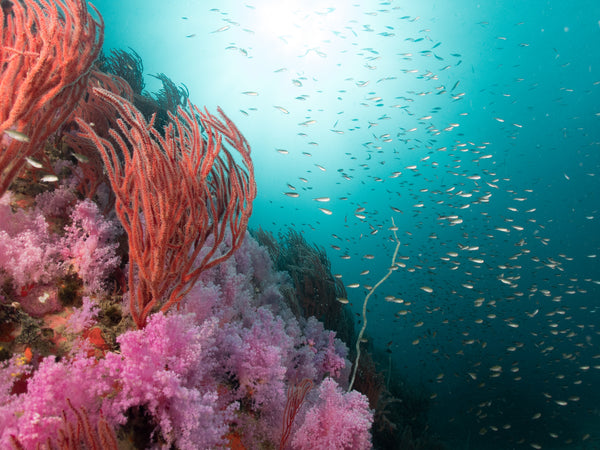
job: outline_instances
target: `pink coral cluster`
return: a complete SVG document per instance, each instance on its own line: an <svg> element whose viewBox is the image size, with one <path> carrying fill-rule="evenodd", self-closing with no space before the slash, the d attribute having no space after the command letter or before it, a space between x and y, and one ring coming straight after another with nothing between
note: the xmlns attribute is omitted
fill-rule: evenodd
<svg viewBox="0 0 600 450"><path fill-rule="evenodd" d="M71 264L90 292L98 292L104 288L104 282L113 270L119 266L120 260L116 253L118 245L115 238L119 235L119 228L116 223L105 219L96 204L89 199L76 204L71 213L71 224L65 228L65 234L61 241L61 255L63 259Z"/></svg>
<svg viewBox="0 0 600 450"><path fill-rule="evenodd" d="M59 258L58 236L50 232L48 223L39 210L27 211L19 209L13 212L11 208L11 194L7 193L0 198L0 277L10 278L16 290L21 290L33 283L48 283L62 272L62 265Z"/></svg>
<svg viewBox="0 0 600 450"><path fill-rule="evenodd" d="M261 448L277 445L283 432L282 418L286 404L286 388L308 378L315 386L306 396L291 427L291 435L286 448L360 449L370 447L370 430L372 415L366 397L356 392L347 393L341 389L348 385L347 348L314 318L298 321L285 304L279 288L288 281L284 274L274 272L265 251L247 234L240 249L227 261L203 274L202 278L185 299L180 310L154 314L145 329L125 332L118 337L120 352L107 352L103 358L90 357L83 346L74 350L72 355L59 361L46 357L31 374L26 393L11 396L5 386L0 409L0 445L8 446L12 434L27 448L54 437L63 411L69 411L67 398L75 409L86 407L92 422L99 419L101 413L114 428L126 424L128 411L140 407L150 416L155 441L183 449L227 447L234 439L245 448ZM16 370L14 362L4 373Z"/></svg>
<svg viewBox="0 0 600 450"><path fill-rule="evenodd" d="M372 416L368 407L368 403L361 394L355 391L344 393L333 379L327 378L322 382L318 393L319 397L305 414L304 420L295 435L292 442L293 447L302 450L356 449L362 449L370 447L370 435L363 431L371 427Z"/></svg>
<svg viewBox="0 0 600 450"><path fill-rule="evenodd" d="M32 316L39 317L62 309L57 297L57 281L67 275L73 269L81 279L86 293L96 293L104 289L106 278L120 265L120 258L117 254L117 239L120 232L117 223L105 218L99 211L97 205L89 200L78 202L72 207L64 200L66 196L72 197L73 193L65 189L59 189L38 195L38 204L60 204L62 213L68 216L69 223L61 234L52 231L43 207L37 206L29 210L18 209L14 212L11 207L11 196L10 192L0 198L0 284L12 286L18 296L22 308Z"/></svg>

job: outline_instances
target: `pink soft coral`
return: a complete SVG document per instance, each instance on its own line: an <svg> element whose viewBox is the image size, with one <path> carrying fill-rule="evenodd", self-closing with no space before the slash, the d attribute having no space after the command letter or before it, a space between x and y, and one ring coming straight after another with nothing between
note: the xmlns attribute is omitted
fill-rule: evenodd
<svg viewBox="0 0 600 450"><path fill-rule="evenodd" d="M160 313L152 316L146 329L126 332L117 338L121 348L120 353L107 353L105 358L97 360L83 351L58 361L51 357L43 359L28 382L27 393L17 396L8 394L12 383L0 383L0 448L10 448L10 435L17 437L26 449L32 449L49 439L55 439L58 427L62 424L63 410L72 420L72 414L67 399L77 408L84 406L88 411L92 423L98 419L100 409L113 427L126 422L125 414L130 407L143 406L150 413L163 439L183 450L218 447L224 443L224 437L237 406L235 402L225 405L219 402L217 382L212 373L214 365L214 335L217 324L215 320L208 320L201 326L195 324L193 315L164 315ZM0 369L0 375L16 371L14 362Z"/></svg>
<svg viewBox="0 0 600 450"><path fill-rule="evenodd" d="M340 340L335 338L336 332L325 330L323 323L318 321L315 317L310 317L307 321L304 332L308 345L313 355L313 365L318 369L317 378L321 379L326 376L330 376L336 379L341 378L342 372L347 366L345 357L347 353L347 348Z"/></svg>
<svg viewBox="0 0 600 450"><path fill-rule="evenodd" d="M147 414L155 437L163 439L166 445L183 449L214 448L225 445L227 436L233 441L237 439L247 448L264 448L276 446L281 437L287 387L307 379L314 385L291 427L293 440L288 444L299 449L320 449L369 448L372 417L366 398L357 392L345 393L340 387L348 384L346 347L315 319L297 320L286 305L279 290L284 278L273 272L270 263L260 255L265 252L250 240L229 260L205 273L183 303L181 310L151 315L145 329L125 332L117 337L120 352L107 351L100 359L93 358L84 348L57 361L46 357L29 379L28 392L17 396L6 392L11 387L0 384L0 445L10 446L9 437L12 433L29 449L55 436L63 409L69 414L68 397L75 408L85 407L93 423L101 412L113 428L125 424L128 410L141 407ZM85 297L83 306L69 321L70 332L79 332L89 326L97 310L90 298ZM267 269L254 265L267 264Z"/></svg>
<svg viewBox="0 0 600 450"><path fill-rule="evenodd" d="M34 449L48 439L55 439L57 435L57 430L63 422L62 417L63 409L72 418L67 402L68 397L71 401L75 408L92 406L97 409L96 403L98 395L97 384L90 381L97 361L80 354L67 361L55 361L53 357L44 358L27 383L27 392L18 396L13 395L0 406L0 448L12 448L10 444L10 436L14 435L26 449ZM91 416L92 421L97 420L97 412L92 411Z"/></svg>
<svg viewBox="0 0 600 450"><path fill-rule="evenodd" d="M11 211L11 194L7 193L0 198L0 279L7 276L12 282L14 287L18 292L34 283L48 283L62 273L62 264L58 258L57 237L50 232L47 222L39 209Z"/></svg>
<svg viewBox="0 0 600 450"><path fill-rule="evenodd" d="M84 296L82 300L82 307L75 309L68 319L66 325L67 331L74 333L81 333L88 328L94 323L100 309L100 308L89 296Z"/></svg>
<svg viewBox="0 0 600 450"><path fill-rule="evenodd" d="M98 372L102 378L114 380L112 392L102 405L107 418L121 424L125 422L124 412L132 406L145 406L158 425L164 439L182 449L213 448L222 444L237 403L225 406L218 403L217 383L211 373L215 363L214 335L217 329L217 320L207 320L200 327L196 324L193 315L172 314L167 316L160 313L151 316L147 325L143 330L126 332L117 339L120 345L121 354L109 353L100 365Z"/></svg>
<svg viewBox="0 0 600 450"><path fill-rule="evenodd" d="M65 228L65 234L61 242L61 256L73 266L84 283L84 285L89 292L96 292L103 289L105 280L108 276L120 263L120 259L116 254L117 244L116 239L121 232L116 223L104 218L100 212L97 205L88 199L76 204L70 216L72 221L70 225Z"/></svg>
<svg viewBox="0 0 600 450"><path fill-rule="evenodd" d="M319 397L316 403L306 412L303 423L294 435L292 445L294 449L303 450L355 450L368 449L372 447L370 430L373 419L373 413L369 408L368 399L363 395L355 391L343 392L336 382L330 378L326 378L322 383L319 389Z"/></svg>

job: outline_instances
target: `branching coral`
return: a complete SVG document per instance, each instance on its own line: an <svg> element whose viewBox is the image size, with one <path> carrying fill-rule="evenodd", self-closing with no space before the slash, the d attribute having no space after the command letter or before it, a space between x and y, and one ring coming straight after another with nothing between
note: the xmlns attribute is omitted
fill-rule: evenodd
<svg viewBox="0 0 600 450"><path fill-rule="evenodd" d="M54 1L40 0L3 2L0 11L1 26L0 39L0 196L4 193L25 162L25 157L36 153L46 140L65 121L85 91L91 66L98 55L103 41L103 23L101 18L97 21L90 16L84 0L66 0Z"/></svg>
<svg viewBox="0 0 600 450"><path fill-rule="evenodd" d="M112 74L126 81L136 95L141 95L145 86L143 75L143 64L142 59L135 50L130 48L129 51L118 49L112 49L109 56L101 57L100 65L101 70Z"/></svg>
<svg viewBox="0 0 600 450"><path fill-rule="evenodd" d="M138 327L143 327L149 314L158 306L164 311L181 300L203 271L227 259L240 246L251 212L256 190L249 146L234 124L220 111L224 121L189 104L189 113L179 107L177 116L172 115L164 137L153 127L153 122L147 123L140 112L127 100L103 89L93 89L96 95L114 107L120 117L117 121L118 131L110 130L112 141L101 137L85 121L77 120L86 135L101 152L116 199L116 211L129 237L129 281L130 311ZM215 256L217 248L223 241L227 228L231 231L232 240L229 250L221 255ZM238 166L230 152L223 146L222 139L241 154L247 172ZM206 139L202 138L197 117L208 135ZM204 253L200 254L203 244L211 243Z"/></svg>
<svg viewBox="0 0 600 450"><path fill-rule="evenodd" d="M317 246L310 245L302 235L293 230L289 230L287 234L280 236L279 243L271 233L260 230L254 232L258 241L267 248L278 270L285 271L289 274L293 282L294 292L290 306L298 311L298 316L309 317L313 316L322 321L327 329L335 330L339 338L348 344L353 343L354 333L352 319L338 299L346 298L346 291L340 280L334 277L331 271L331 264L324 249Z"/></svg>

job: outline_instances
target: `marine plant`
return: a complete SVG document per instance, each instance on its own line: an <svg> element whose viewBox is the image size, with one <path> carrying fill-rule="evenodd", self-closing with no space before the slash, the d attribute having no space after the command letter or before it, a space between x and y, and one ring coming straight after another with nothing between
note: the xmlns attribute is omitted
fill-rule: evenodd
<svg viewBox="0 0 600 450"><path fill-rule="evenodd" d="M165 73L159 73L151 76L161 81L163 87L156 92L150 93L144 90L145 85L142 59L134 49L129 47L129 51L121 49L111 49L110 55L101 54L95 65L97 70L111 75L115 78L124 80L131 88L132 93L128 98L143 115L147 121L154 115L154 123L157 130L162 133L163 127L167 125L169 121L168 112L176 114L178 106L186 107L189 94L188 88L184 84L177 86Z"/></svg>
<svg viewBox="0 0 600 450"><path fill-rule="evenodd" d="M103 54L98 58L97 65L100 71L115 75L126 81L134 93L141 96L145 88L144 73L144 68L142 59L134 49L130 48L129 51L121 49L111 49L109 56Z"/></svg>

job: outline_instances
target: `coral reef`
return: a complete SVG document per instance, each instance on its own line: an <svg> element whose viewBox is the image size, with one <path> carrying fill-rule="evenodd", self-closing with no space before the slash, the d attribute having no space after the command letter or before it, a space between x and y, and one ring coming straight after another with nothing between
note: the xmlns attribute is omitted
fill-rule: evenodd
<svg viewBox="0 0 600 450"><path fill-rule="evenodd" d="M355 341L353 320L349 312L339 300L347 297L344 284L331 273L331 264L324 249L314 245L309 244L301 234L291 229L285 234L280 235L278 240L270 233L260 228L252 232L256 239L268 250L277 270L287 272L292 279L293 291L287 293L288 303L292 308L297 316L307 318L313 316L324 323L326 328L336 331L338 337L344 341L349 347L353 347Z"/></svg>
<svg viewBox="0 0 600 450"><path fill-rule="evenodd" d="M295 448L370 449L373 413L365 396L355 391L347 392L350 370L346 345L314 317L294 315L282 293L292 289L289 275L276 271L267 253L245 230L256 192L249 143L221 110L219 119L185 101L187 94L159 74L164 86L154 102L169 110L162 119L147 118L131 103L144 85L131 87L121 77L91 70L102 42L102 19L94 20L79 0L21 0L2 3L3 38L0 50L0 90L6 101L0 113L0 322L0 447L17 449L52 448ZM325 319L327 312L308 308L309 302L320 303L320 294L335 299L335 282L324 277L320 290L304 291L306 313ZM316 276L326 276L327 262L318 252L302 263L318 258L323 268ZM142 67L138 57L130 74L139 79ZM126 61L127 54L114 52L113 59ZM30 74L51 84L34 84ZM23 69L24 76L10 76Z"/></svg>
<svg viewBox="0 0 600 450"><path fill-rule="evenodd" d="M339 386L347 386L349 371L345 345L313 318L306 321L297 321L276 288L288 278L272 270L266 252L247 234L239 250L225 262L204 272L195 287L182 302L180 310L153 314L144 329L125 331L117 337L115 348L98 355L89 351L95 344L80 331L97 327L99 307L93 307L89 298L69 317L67 329L61 328L66 336L78 331L79 341L59 360L51 356L23 364L23 358L14 355L3 368L2 379L14 381L28 377L25 392L16 393L10 381L3 386L0 413L1 444L8 446L13 435L24 448L34 448L37 443L58 439L57 426L65 421L77 421L74 411L84 408L92 424L104 419L122 440L127 440L131 420L143 411L150 445L174 445L178 448L217 448L235 440L247 448L268 448L280 442L284 426L281 419L287 403L286 389L308 379L316 387L308 392L290 428L289 448L369 448L372 416L367 398L356 392L344 393ZM322 437L320 446L313 447L317 435ZM261 261L267 266L260 267L253 264Z"/></svg>

